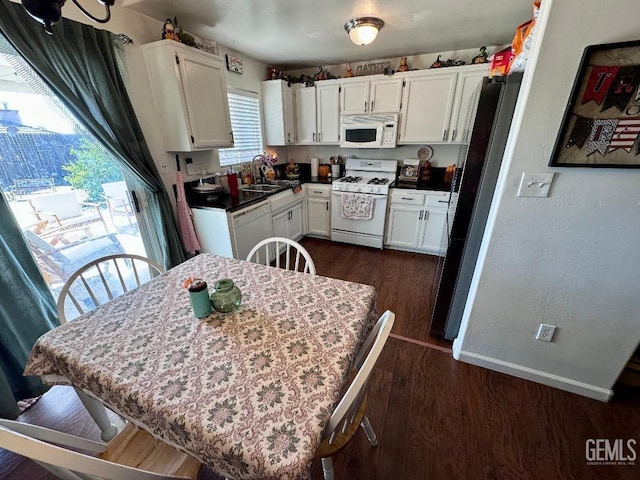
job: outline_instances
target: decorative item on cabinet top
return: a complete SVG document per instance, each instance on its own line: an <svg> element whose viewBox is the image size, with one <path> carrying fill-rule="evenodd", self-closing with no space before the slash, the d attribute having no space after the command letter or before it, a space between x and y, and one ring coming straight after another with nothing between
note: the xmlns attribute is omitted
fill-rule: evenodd
<svg viewBox="0 0 640 480"><path fill-rule="evenodd" d="M243 74L243 64L242 59L226 54L226 65L228 70L239 74Z"/></svg>

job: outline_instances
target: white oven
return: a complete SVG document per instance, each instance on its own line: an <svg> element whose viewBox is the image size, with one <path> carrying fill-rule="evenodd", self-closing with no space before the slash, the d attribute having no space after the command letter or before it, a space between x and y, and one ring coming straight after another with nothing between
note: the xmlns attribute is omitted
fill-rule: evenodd
<svg viewBox="0 0 640 480"><path fill-rule="evenodd" d="M333 181L332 186L331 219L331 240L383 249L383 242L389 186L396 179L397 160L371 160L351 158L347 160L345 177Z"/></svg>
<svg viewBox="0 0 640 480"><path fill-rule="evenodd" d="M385 224L387 201L387 195L371 194L352 194L355 195L370 195L373 202L373 210L371 219L359 219L345 218L343 215L343 192L332 191L331 230L331 240L336 241L378 248L382 249L383 245L383 237ZM353 195L350 193L344 193L344 195Z"/></svg>
<svg viewBox="0 0 640 480"><path fill-rule="evenodd" d="M341 119L340 146L348 148L395 148L396 144L398 120L398 114L391 115L342 115Z"/></svg>

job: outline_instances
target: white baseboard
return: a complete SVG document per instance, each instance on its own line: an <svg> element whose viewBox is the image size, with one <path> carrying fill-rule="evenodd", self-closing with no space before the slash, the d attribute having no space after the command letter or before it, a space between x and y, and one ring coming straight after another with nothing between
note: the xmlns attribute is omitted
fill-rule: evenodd
<svg viewBox="0 0 640 480"><path fill-rule="evenodd" d="M590 385L567 378L528 368L523 366L462 350L457 338L453 343L452 354L456 360L514 376L520 378L536 382L603 402L607 402L613 397L613 390Z"/></svg>

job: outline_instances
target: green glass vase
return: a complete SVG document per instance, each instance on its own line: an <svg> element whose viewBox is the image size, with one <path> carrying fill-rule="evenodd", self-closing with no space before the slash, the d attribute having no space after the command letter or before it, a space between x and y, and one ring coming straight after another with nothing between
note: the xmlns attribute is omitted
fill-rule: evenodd
<svg viewBox="0 0 640 480"><path fill-rule="evenodd" d="M216 311L223 313L228 313L233 311L240 306L242 298L242 294L240 290L231 279L222 279L215 282L213 290L210 296L211 304Z"/></svg>

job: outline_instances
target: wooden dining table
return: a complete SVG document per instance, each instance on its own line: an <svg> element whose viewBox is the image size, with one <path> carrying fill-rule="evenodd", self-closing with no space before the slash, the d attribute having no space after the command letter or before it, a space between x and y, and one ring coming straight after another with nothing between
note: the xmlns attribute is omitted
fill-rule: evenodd
<svg viewBox="0 0 640 480"><path fill-rule="evenodd" d="M45 383L73 385L153 435L206 463L216 472L232 479L294 479L307 477L325 425L349 375L352 360L376 319L374 287L315 275L311 275L203 253L90 312L43 335L34 346L23 374L40 376ZM238 310L227 314L214 312L201 320L194 317L184 281L192 276L203 279L210 285L220 278L232 278L244 295Z"/></svg>

